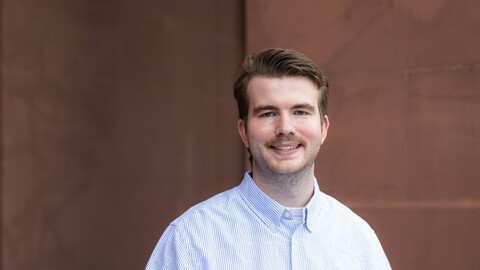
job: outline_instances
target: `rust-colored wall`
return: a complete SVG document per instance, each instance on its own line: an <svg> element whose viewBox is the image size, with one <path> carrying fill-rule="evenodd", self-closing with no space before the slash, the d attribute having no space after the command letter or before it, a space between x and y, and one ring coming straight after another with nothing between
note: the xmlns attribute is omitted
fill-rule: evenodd
<svg viewBox="0 0 480 270"><path fill-rule="evenodd" d="M171 220L194 204L241 181L243 166L242 147L236 133L236 109L231 86L234 74L243 56L243 7L241 1L113 1L3 0L1 14L2 79L0 112L2 128L1 190L2 222L0 268L6 270L41 269L142 269L161 234Z"/></svg>
<svg viewBox="0 0 480 270"><path fill-rule="evenodd" d="M394 269L480 269L480 263L480 141L480 36L477 31L480 27L480 2L472 0L388 1L296 1L294 5L290 1L246 0L246 47L248 51L268 47L291 47L303 52L312 58L326 71L331 83L331 100L329 113L331 124L328 138L317 161L316 171L322 189L348 204L368 221L378 234Z"/></svg>
<svg viewBox="0 0 480 270"><path fill-rule="evenodd" d="M115 1L1 0L1 95L0 99L1 203L1 269L141 269L168 222L195 203L238 183L243 169L243 150L235 130L236 106L232 97L231 82L244 52L272 46L295 48L313 58L326 71L331 83L330 132L316 166L321 188L349 205L366 219L377 232L395 269L480 269L480 185L477 180L480 173L480 96L479 53L480 5L476 0L384 1L288 1L246 0L244 18L242 1ZM242 31L244 19L246 35Z"/></svg>

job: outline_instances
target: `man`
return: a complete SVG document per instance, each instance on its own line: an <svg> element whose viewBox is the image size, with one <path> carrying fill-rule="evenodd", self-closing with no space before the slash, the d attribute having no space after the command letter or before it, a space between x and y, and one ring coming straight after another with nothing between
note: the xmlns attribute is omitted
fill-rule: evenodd
<svg viewBox="0 0 480 270"><path fill-rule="evenodd" d="M328 82L323 73L305 56L292 50L278 49L268 49L246 58L234 86L234 95L237 101L239 110L238 131L243 143L250 153L251 171L246 173L240 185L193 207L171 223L160 239L145 269L349 269L392 269L375 234L368 224L346 207L331 197L321 192L314 176L314 161L327 135L329 120L327 115L328 95Z"/></svg>

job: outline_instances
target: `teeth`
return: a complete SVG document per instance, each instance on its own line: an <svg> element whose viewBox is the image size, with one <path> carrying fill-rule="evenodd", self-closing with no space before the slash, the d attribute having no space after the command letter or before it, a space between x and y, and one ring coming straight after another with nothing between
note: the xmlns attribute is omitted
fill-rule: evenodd
<svg viewBox="0 0 480 270"><path fill-rule="evenodd" d="M274 148L278 150L285 151L287 151L292 150L297 148L297 146L285 146L281 147L275 146Z"/></svg>

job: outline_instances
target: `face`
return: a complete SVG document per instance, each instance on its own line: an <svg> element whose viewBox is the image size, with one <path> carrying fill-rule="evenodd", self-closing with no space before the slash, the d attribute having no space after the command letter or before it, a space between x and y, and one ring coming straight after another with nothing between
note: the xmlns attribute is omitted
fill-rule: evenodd
<svg viewBox="0 0 480 270"><path fill-rule="evenodd" d="M253 172L284 174L293 174L310 169L313 174L313 164L321 145L326 138L328 126L328 117L324 116L322 121L318 105L319 91L314 83L305 77L291 77L275 78L256 76L251 79L248 85L247 92L249 99L249 107L247 124L242 120L238 120L238 130L244 144L249 149L253 159Z"/></svg>

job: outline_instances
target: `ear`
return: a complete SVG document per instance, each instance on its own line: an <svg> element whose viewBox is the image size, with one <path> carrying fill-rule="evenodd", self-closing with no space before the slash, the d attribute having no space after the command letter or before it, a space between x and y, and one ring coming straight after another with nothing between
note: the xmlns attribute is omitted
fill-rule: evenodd
<svg viewBox="0 0 480 270"><path fill-rule="evenodd" d="M329 125L329 120L327 115L326 114L323 118L322 129L322 145L325 140L327 136Z"/></svg>
<svg viewBox="0 0 480 270"><path fill-rule="evenodd" d="M237 122L237 126L238 132L240 136L242 141L246 148L249 148L247 133L246 123L241 119L240 118Z"/></svg>

